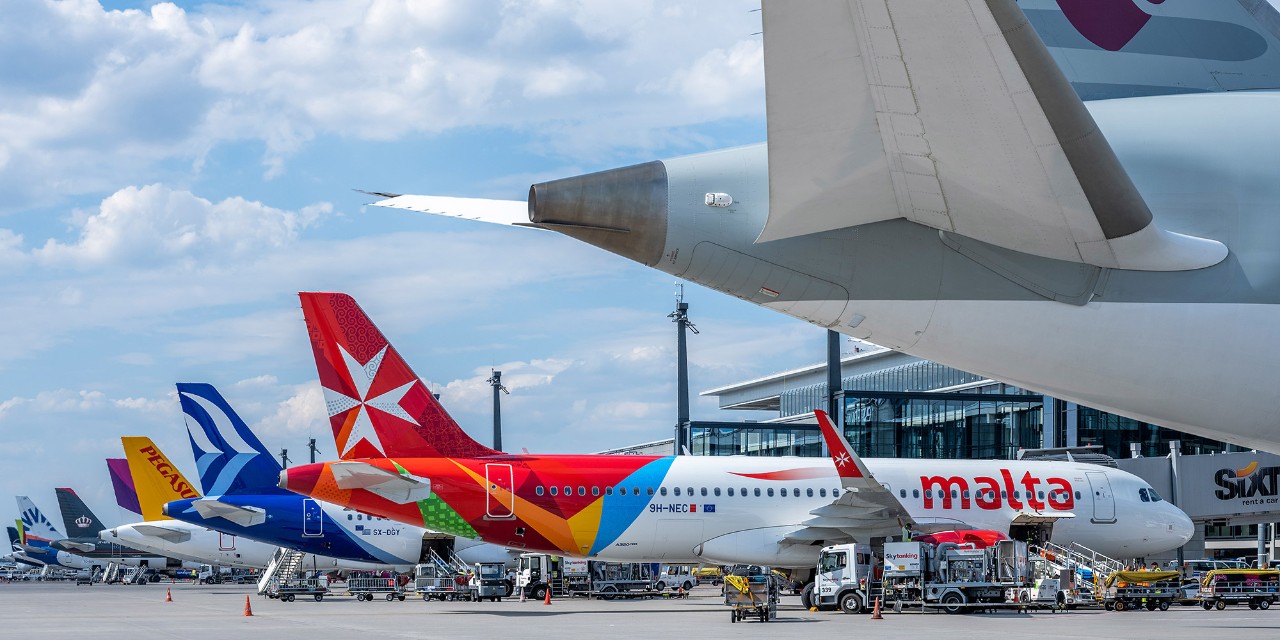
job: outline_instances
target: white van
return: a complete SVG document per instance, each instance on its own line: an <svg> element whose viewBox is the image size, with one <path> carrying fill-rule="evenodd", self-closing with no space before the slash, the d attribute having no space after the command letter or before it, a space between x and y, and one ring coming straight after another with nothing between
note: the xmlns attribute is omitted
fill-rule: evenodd
<svg viewBox="0 0 1280 640"><path fill-rule="evenodd" d="M659 591L668 589L675 590L682 589L688 591L698 584L698 578L693 572L693 567L689 565L663 565L661 572L655 581L654 588Z"/></svg>

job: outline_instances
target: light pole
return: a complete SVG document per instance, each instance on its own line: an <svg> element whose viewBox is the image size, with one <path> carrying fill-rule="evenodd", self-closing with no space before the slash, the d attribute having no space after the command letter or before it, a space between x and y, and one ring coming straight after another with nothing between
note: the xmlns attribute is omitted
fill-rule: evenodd
<svg viewBox="0 0 1280 640"><path fill-rule="evenodd" d="M509 390L501 384L501 378L502 372L497 370L492 370L492 375L486 382L490 384L493 388L493 448L498 451L502 451L501 432L501 419L500 392L510 394Z"/></svg>
<svg viewBox="0 0 1280 640"><path fill-rule="evenodd" d="M696 335L700 332L688 319L688 304L683 301L683 284L678 283L676 297L677 301L676 310L667 316L677 324L678 347L678 388L677 395L678 413L673 446L673 455L682 455L682 449L691 447L689 428L689 398L686 329Z"/></svg>

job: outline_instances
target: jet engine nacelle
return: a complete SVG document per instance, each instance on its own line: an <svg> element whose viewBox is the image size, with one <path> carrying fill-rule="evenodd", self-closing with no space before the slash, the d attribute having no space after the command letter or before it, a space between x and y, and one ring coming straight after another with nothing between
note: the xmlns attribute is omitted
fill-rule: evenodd
<svg viewBox="0 0 1280 640"><path fill-rule="evenodd" d="M695 555L707 562L715 564L749 564L764 565L781 568L808 568L816 565L822 544L796 543L784 543L782 539L803 527L796 525L780 526L752 529L729 533L703 542L694 549Z"/></svg>

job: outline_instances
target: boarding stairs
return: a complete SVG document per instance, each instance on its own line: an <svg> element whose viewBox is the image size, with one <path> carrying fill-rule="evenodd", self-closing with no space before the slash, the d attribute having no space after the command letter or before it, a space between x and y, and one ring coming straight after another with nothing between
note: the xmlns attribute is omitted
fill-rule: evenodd
<svg viewBox="0 0 1280 640"><path fill-rule="evenodd" d="M119 578L122 584L140 584L138 577L143 571L140 567L125 567L120 573Z"/></svg>
<svg viewBox="0 0 1280 640"><path fill-rule="evenodd" d="M107 565L94 573L92 579L92 583L98 583L109 584L112 576L111 574L116 567L116 563L110 561Z"/></svg>
<svg viewBox="0 0 1280 640"><path fill-rule="evenodd" d="M121 565L114 562L110 562L101 577L101 582L108 584L112 584L119 580L121 569Z"/></svg>
<svg viewBox="0 0 1280 640"><path fill-rule="evenodd" d="M1091 598L1096 596L1095 590L1111 574L1124 569L1124 563L1074 542L1069 546L1058 545L1051 542L1045 542L1038 545L1032 545L1031 551L1046 560L1053 568L1070 572L1074 579L1077 590ZM1087 569L1092 576L1091 581L1082 577L1081 569Z"/></svg>
<svg viewBox="0 0 1280 640"><path fill-rule="evenodd" d="M295 577L302 565L306 553L299 551L282 547L276 551L258 583L258 594L265 594L275 593L282 583L286 583Z"/></svg>

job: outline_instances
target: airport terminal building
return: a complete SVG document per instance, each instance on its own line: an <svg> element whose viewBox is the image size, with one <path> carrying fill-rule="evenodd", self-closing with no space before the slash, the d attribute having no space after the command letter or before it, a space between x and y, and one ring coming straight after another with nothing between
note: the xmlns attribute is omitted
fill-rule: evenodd
<svg viewBox="0 0 1280 640"><path fill-rule="evenodd" d="M1280 557L1264 523L1280 521L1280 499L1247 500L1222 488L1221 468L1256 468L1258 473L1280 475L1280 458L1081 406L885 348L862 344L840 358L844 433L860 455L867 457L1012 459L1032 450L1074 448L1075 459L1116 466L1143 477L1196 521L1198 534L1184 549L1184 558L1256 556L1260 525L1270 558ZM777 416L760 421L692 422L684 439L692 455L825 456L812 410L829 406L825 362L703 391L701 395L716 397L722 410L772 411ZM617 450L613 453L671 454L674 438ZM1176 446L1179 455L1171 456L1171 445Z"/></svg>

